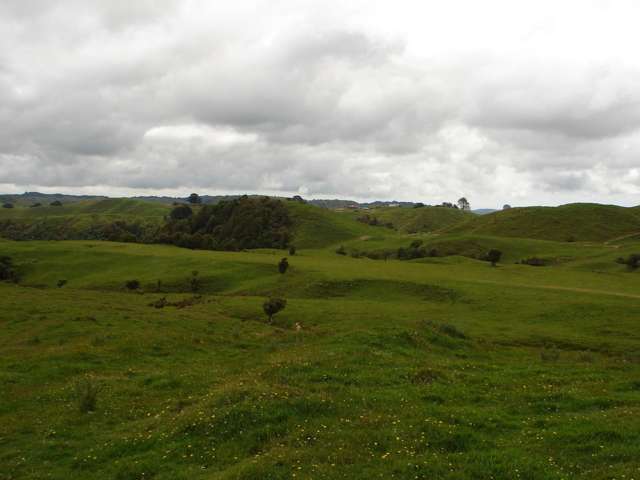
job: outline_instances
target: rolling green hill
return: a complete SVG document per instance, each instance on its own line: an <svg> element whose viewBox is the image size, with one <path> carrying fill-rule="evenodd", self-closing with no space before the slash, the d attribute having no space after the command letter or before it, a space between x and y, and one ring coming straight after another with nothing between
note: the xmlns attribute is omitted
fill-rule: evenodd
<svg viewBox="0 0 640 480"><path fill-rule="evenodd" d="M384 222L391 222L398 231L405 233L425 233L435 231L458 224L474 216L473 214L456 209L449 208L424 206L420 208L394 207L388 207L373 209L366 212Z"/></svg>
<svg viewBox="0 0 640 480"><path fill-rule="evenodd" d="M364 237L385 236L394 235L393 231L380 227L373 227L356 221L350 212L339 212L307 204L295 202L286 202L288 208L294 223L294 238L293 243L300 248L323 248L339 244L346 241Z"/></svg>
<svg viewBox="0 0 640 480"><path fill-rule="evenodd" d="M0 234L8 238L26 240L105 239L104 231L117 222L123 223L125 230L130 231L140 237L145 237L145 231L151 236L163 223L163 219L171 212L171 206L156 202L120 198L114 199L93 200L70 203L57 207L47 205L35 208L20 206L10 209L0 209ZM346 241L368 236L396 235L388 229L376 228L357 222L351 215L293 201L283 201L293 221L293 243L299 248L324 248Z"/></svg>
<svg viewBox="0 0 640 480"><path fill-rule="evenodd" d="M589 204L570 204L557 207L534 207L514 208L482 216L470 218L465 222L443 230L447 233L488 235L562 241L604 241L635 233L640 231L640 210L636 208L627 208L611 205Z"/></svg>
<svg viewBox="0 0 640 480"><path fill-rule="evenodd" d="M113 232L114 239L124 239L124 235L136 235L157 228L163 222L163 217L170 212L170 207L160 204L129 199L103 199L82 201L55 206L44 205L36 208L17 206L11 209L0 208L0 235L9 238L21 240L108 239Z"/></svg>

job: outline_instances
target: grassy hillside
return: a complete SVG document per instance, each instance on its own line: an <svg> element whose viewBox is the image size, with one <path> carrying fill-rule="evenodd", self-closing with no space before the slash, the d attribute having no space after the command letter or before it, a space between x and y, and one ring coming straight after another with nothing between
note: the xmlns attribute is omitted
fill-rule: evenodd
<svg viewBox="0 0 640 480"><path fill-rule="evenodd" d="M606 241L617 237L640 232L640 210L609 205L589 204L570 204L557 207L536 207L514 208L482 216L474 217L465 222L446 229L446 233L458 233L529 238L562 241Z"/></svg>
<svg viewBox="0 0 640 480"><path fill-rule="evenodd" d="M640 467L640 368L638 324L640 273L628 273L614 263L616 255L635 251L640 245L585 247L584 261L610 262L615 268L604 273L566 262L546 269L504 263L493 269L484 262L452 257L425 263L355 259L317 250L305 250L290 258L291 268L284 276L276 272L280 251L228 252L195 251L168 246L85 241L65 242L0 242L0 254L10 256L23 277L18 284L0 284L0 479L276 479L309 478L535 479L539 480L636 478ZM284 294L288 306L269 325L261 308L265 297ZM534 248L542 254L560 248L557 243L502 239L525 252ZM339 234L320 237L323 243L358 233L329 216L326 220ZM87 413L87 387L96 387L96 405ZM139 279L143 291L129 292L123 284L130 279ZM302 219L315 212L303 205L295 209ZM190 278L197 269L200 287L193 293ZM164 296L170 304L161 309L154 306Z"/></svg>
<svg viewBox="0 0 640 480"><path fill-rule="evenodd" d="M385 207L362 211L358 211L351 214L355 217L365 214L374 216L383 222L391 222L397 230L403 233L425 233L435 231L458 224L474 215L457 209L437 207L425 207L417 208Z"/></svg>
<svg viewBox="0 0 640 480"><path fill-rule="evenodd" d="M394 233L382 227L373 227L356 221L354 217L348 212L339 212L311 205L294 202L286 202L294 223L294 244L300 248L324 248L362 237L373 237L394 235Z"/></svg>

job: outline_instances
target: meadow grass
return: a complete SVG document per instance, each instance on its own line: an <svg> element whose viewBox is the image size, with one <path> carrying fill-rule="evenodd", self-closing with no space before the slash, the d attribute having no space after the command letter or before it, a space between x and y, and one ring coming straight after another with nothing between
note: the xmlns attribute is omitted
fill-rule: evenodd
<svg viewBox="0 0 640 480"><path fill-rule="evenodd" d="M474 242L502 243L508 260L494 268L487 263L458 256L410 261L356 259L334 254L333 241L394 243L414 237L393 235L365 241L357 235L380 228L348 224L317 243L326 249L299 249L284 276L276 270L283 251L219 252L193 251L167 246L80 241L50 242L0 242L0 252L13 258L22 275L19 284L0 283L0 479L68 478L73 479L292 479L376 478L421 479L627 479L640 477L640 276L615 263L615 257L638 250L637 245L572 244L474 237ZM261 305L268 296L285 296L288 305L269 326ZM542 269L513 263L531 252L565 259ZM198 271L199 289L194 293L189 282L193 271ZM140 291L127 291L125 281L140 280ZM154 307L160 297L178 306ZM306 245L315 245L309 230Z"/></svg>

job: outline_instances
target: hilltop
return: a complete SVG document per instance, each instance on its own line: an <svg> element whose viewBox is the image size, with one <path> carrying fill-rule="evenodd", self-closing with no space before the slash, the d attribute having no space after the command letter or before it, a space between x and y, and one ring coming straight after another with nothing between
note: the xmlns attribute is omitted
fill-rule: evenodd
<svg viewBox="0 0 640 480"><path fill-rule="evenodd" d="M607 241L618 237L640 232L640 209L587 203L577 203L554 207L530 207L514 208L476 217L469 217L467 221L446 229L445 233L488 235L562 241Z"/></svg>

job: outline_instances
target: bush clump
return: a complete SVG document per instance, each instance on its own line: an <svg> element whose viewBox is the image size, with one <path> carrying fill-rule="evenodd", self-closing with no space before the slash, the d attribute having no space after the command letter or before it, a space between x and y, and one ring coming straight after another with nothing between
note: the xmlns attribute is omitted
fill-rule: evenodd
<svg viewBox="0 0 640 480"><path fill-rule="evenodd" d="M640 266L640 254L631 254L626 258L622 258L622 257L617 259L617 263L619 263L627 266L628 270L633 271L637 270Z"/></svg>
<svg viewBox="0 0 640 480"><path fill-rule="evenodd" d="M134 280L129 280L125 282L125 285L126 289L134 291L139 289L140 287L140 282L136 279L132 279Z"/></svg>
<svg viewBox="0 0 640 480"><path fill-rule="evenodd" d="M0 281L5 281L17 283L19 279L18 273L14 265L12 258L8 256L0 256Z"/></svg>

